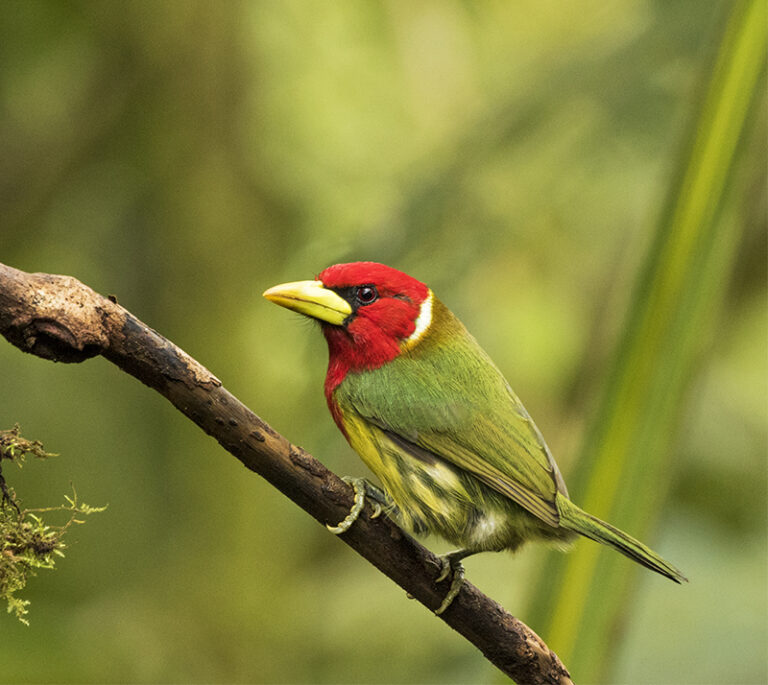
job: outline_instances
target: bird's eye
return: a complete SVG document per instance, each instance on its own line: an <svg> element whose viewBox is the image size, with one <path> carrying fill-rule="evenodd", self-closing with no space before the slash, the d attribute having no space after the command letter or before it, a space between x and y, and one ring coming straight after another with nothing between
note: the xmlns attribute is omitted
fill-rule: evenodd
<svg viewBox="0 0 768 685"><path fill-rule="evenodd" d="M378 293L374 285L365 285L357 288L355 295L359 303L363 305L369 304L378 299Z"/></svg>

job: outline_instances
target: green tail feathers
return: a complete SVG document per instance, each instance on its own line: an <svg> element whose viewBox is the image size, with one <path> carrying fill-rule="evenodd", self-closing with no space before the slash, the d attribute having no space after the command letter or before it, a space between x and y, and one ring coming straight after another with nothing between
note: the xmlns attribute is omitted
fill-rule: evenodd
<svg viewBox="0 0 768 685"><path fill-rule="evenodd" d="M584 511L574 504L570 500L558 493L556 500L556 504L560 517L560 525L565 528L613 548L638 563L678 583L687 582L687 578L676 568L670 564L642 543L622 531Z"/></svg>

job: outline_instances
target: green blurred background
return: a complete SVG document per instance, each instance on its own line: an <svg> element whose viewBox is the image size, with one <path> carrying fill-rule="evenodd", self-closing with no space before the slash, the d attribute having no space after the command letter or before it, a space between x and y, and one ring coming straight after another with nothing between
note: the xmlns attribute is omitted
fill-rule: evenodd
<svg viewBox="0 0 768 685"><path fill-rule="evenodd" d="M367 259L389 263L425 281L459 315L506 374L549 441L567 479L578 470L579 451L593 425L638 279L677 182L727 19L737 3L664 0L473 2L169 1L147 2L10 2L0 5L0 261L25 270L71 274L119 302L203 363L256 412L339 474L365 473L327 414L321 390L327 351L315 328L260 298L275 282L311 278L329 263ZM501 678L476 650L277 492L249 472L157 395L100 358L73 367L42 362L0 341L0 429L19 421L26 437L40 439L61 457L5 472L28 507L58 503L73 481L82 500L110 507L70 533L68 553L56 572L41 572L27 587L31 626L0 614L0 682L281 682L498 682ZM766 211L765 94L753 105L732 166L717 231L734 237L733 257L721 278L673 426L648 543L686 571L692 582L682 588L619 561L634 586L622 604L620 625L604 645L600 678L617 683L766 683L768 592L766 534ZM470 580L548 638L536 584L555 551L531 546L513 556L484 554L466 563ZM589 474L582 474L571 494L580 503Z"/></svg>

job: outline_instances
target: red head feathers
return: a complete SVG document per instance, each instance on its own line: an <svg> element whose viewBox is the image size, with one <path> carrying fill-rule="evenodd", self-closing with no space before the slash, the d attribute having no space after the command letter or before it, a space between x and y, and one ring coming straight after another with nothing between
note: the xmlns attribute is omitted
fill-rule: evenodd
<svg viewBox="0 0 768 685"><path fill-rule="evenodd" d="M329 364L325 390L333 412L332 394L348 373L374 369L380 367L416 345L429 328L432 321L432 293L426 285L402 272L381 264L370 262L358 262L331 266L320 273L316 280L287 283L271 288L264 293L265 297L280 305L314 318L320 322L329 347Z"/></svg>
<svg viewBox="0 0 768 685"><path fill-rule="evenodd" d="M329 367L325 392L330 393L348 372L375 368L397 357L415 333L420 337L431 321L420 321L421 329L417 331L417 321L431 298L431 292L426 285L402 272L372 261L332 265L319 274L318 279L326 288L334 291L350 304L352 312L342 327L321 322L329 347ZM430 312L425 318L431 318Z"/></svg>

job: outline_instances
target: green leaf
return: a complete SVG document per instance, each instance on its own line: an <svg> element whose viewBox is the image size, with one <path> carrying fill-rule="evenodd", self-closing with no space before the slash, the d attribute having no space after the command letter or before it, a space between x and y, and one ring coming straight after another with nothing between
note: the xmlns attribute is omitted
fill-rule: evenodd
<svg viewBox="0 0 768 685"><path fill-rule="evenodd" d="M767 46L765 4L762 0L748 0L733 4L688 144L656 230L655 240L638 277L623 336L616 351L594 426L586 440L577 471L569 480L571 494L580 507L647 541L676 468L673 441L689 379L701 358L723 300L742 226L723 210L746 190L735 186L734 159L749 130L748 124L759 102ZM606 650L616 651L616 624L625 612L628 594L640 570L630 567L625 559L586 541L577 545L572 554L550 558L537 586L533 623L579 682L595 682L604 677L611 660ZM695 571L683 568L695 584Z"/></svg>

